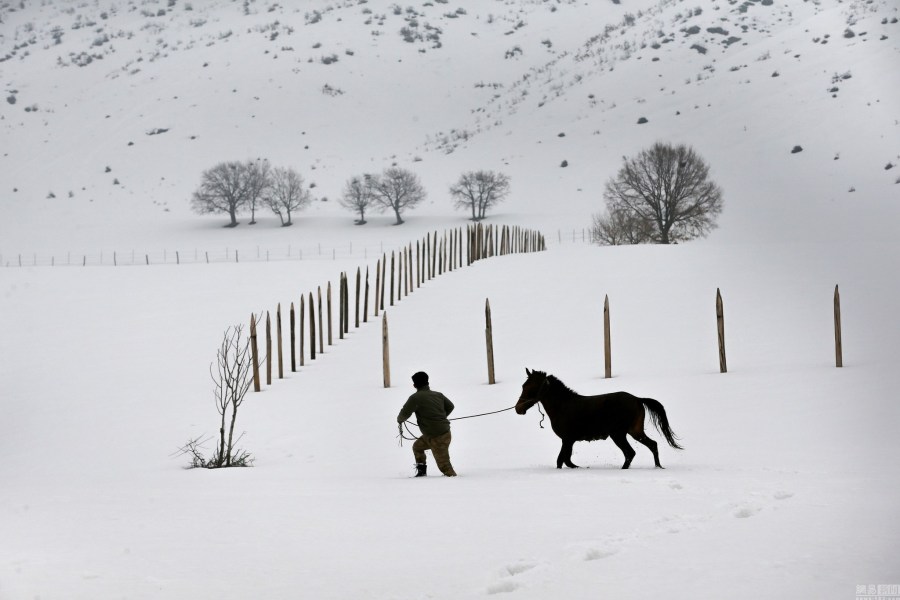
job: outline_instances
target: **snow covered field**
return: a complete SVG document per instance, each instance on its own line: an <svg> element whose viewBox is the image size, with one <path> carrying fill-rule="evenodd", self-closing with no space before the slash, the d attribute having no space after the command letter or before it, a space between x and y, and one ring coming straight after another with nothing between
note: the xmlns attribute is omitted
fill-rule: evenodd
<svg viewBox="0 0 900 600"><path fill-rule="evenodd" d="M0 102L0 203L0 378L4 429L0 448L0 599L299 598L857 598L865 585L900 584L899 370L900 243L896 241L898 136L898 7L893 3L631 3L459 2L416 5L419 22L441 27L441 45L404 42L396 32L411 17L375 2L308 2L302 7L218 2L119 4L114 9L68 2L0 6L0 55L0 82L16 102ZM548 252L492 258L435 278L388 310L393 387L382 387L380 321L370 320L309 364L247 399L237 419L242 444L257 459L252 469L188 470L176 450L192 437L215 434L217 420L208 371L225 328L292 302L358 267L374 269L376 258L430 232L466 225L445 192L461 171L476 167L510 173L514 193L488 221L544 230ZM395 420L417 370L425 370L461 416L509 408L519 395L526 368L546 370L583 395L622 389L663 402L685 451L660 445L662 471L642 446L628 472L611 441L575 444L576 471L554 469L560 442L535 410L454 421L451 454L459 478L413 479L411 449L397 444ZM720 226L709 239L679 246L600 248L580 241L620 160L658 139L690 143L708 160L726 195ZM190 216L187 203L202 170L217 162L260 156L297 167L317 184L317 202L288 229L265 215L255 227L222 228L222 218ZM344 179L396 162L419 173L430 198L398 227L385 215L360 228L334 203ZM718 373L714 303L717 288L724 297L729 373ZM492 306L497 383L488 386L484 345L484 299ZM614 378L603 379L602 302L610 296ZM842 301L844 368L835 368L832 296L839 284ZM83 67L69 65L85 47L105 56ZM240 251L241 261L204 263L203 255ZM718 25L744 41L724 46ZM52 40L55 24L65 30L59 49Z"/></svg>
<svg viewBox="0 0 900 600"><path fill-rule="evenodd" d="M10 426L3 438L3 542L0 576L4 598L114 598L277 597L464 598L511 591L517 597L854 597L856 584L897 580L898 516L896 363L900 356L895 322L897 254L882 246L865 247L851 257L831 246L783 246L764 257L758 247L717 248L700 244L670 248L557 248L545 253L491 259L433 280L390 309L393 388L381 387L380 326L369 322L300 371L247 400L238 419L243 445L258 459L254 468L225 471L182 470L188 459L171 455L187 438L215 432L216 420L206 368L224 326L243 320L247 308L289 302L318 269L307 263L151 267L10 269L3 271L5 410ZM410 444L398 448L394 418L411 388L407 377L422 368L456 404L459 417L513 406L527 367L546 369L583 394L623 389L663 401L686 451L661 446L662 471L642 447L630 471L620 471L621 454L611 442L576 444L577 471L554 469L558 440L533 411L521 418L512 412L454 422L451 453L460 478L413 480ZM830 299L833 281L841 281L846 367L834 368ZM718 285L725 296L730 373L718 374L713 298ZM602 380L602 294L611 295L615 378ZM484 298L492 302L498 384L488 387L483 346Z"/></svg>

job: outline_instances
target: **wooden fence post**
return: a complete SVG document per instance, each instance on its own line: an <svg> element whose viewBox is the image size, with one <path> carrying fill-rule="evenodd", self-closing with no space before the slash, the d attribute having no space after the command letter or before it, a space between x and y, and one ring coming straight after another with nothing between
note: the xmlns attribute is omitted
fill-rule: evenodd
<svg viewBox="0 0 900 600"><path fill-rule="evenodd" d="M842 338L840 304L840 298L838 285L836 284L834 294L834 316L835 338L835 345L836 367L840 368L843 366L842 353Z"/></svg>
<svg viewBox="0 0 900 600"><path fill-rule="evenodd" d="M430 264L429 279L433 279L439 274L437 270L437 262L439 250L438 243L438 232L434 231L431 242L430 255Z"/></svg>
<svg viewBox="0 0 900 600"><path fill-rule="evenodd" d="M258 351L257 340L256 321L255 314L251 314L250 331L251 354L253 375L254 392L260 392L260 379L259 372Z"/></svg>
<svg viewBox="0 0 900 600"><path fill-rule="evenodd" d="M367 266L365 281L365 289L363 307L363 322L367 324L368 316L369 292L370 285L369 284L369 269Z"/></svg>
<svg viewBox="0 0 900 600"><path fill-rule="evenodd" d="M725 348L724 310L720 291L717 287L716 304L716 310L718 338L720 373L727 373L727 368Z"/></svg>
<svg viewBox="0 0 900 600"><path fill-rule="evenodd" d="M267 310L266 315L266 372L267 376L266 381L267 386L272 384L272 346L271 323L269 312Z"/></svg>
<svg viewBox="0 0 900 600"><path fill-rule="evenodd" d="M332 288L330 280L327 285L327 331L327 336L328 344L330 347L333 343L332 332Z"/></svg>
<svg viewBox="0 0 900 600"><path fill-rule="evenodd" d="M390 371L389 348L388 325L386 311L382 316L382 343L383 357L383 377L384 387L387 388L391 387L390 380Z"/></svg>
<svg viewBox="0 0 900 600"><path fill-rule="evenodd" d="M305 296L301 293L300 298L299 327L299 365L304 367L305 363L304 351L305 353Z"/></svg>
<svg viewBox="0 0 900 600"><path fill-rule="evenodd" d="M349 331L349 281L346 272L342 273L343 292L342 296L343 302L343 331L346 335Z"/></svg>
<svg viewBox="0 0 900 600"><path fill-rule="evenodd" d="M611 357L611 343L610 322L609 303L608 296L605 296L603 312L604 328L604 355L605 359L604 363L605 367L605 378L612 378Z"/></svg>
<svg viewBox="0 0 900 600"><path fill-rule="evenodd" d="M450 230L449 234L448 261L448 270L452 271L455 267L455 230Z"/></svg>
<svg viewBox="0 0 900 600"><path fill-rule="evenodd" d="M403 282L403 296L405 297L409 295L410 287L409 285L410 281L409 271L410 263L410 254L409 247L404 247L403 252L403 266L401 278Z"/></svg>
<svg viewBox="0 0 900 600"><path fill-rule="evenodd" d="M355 296L356 300L355 307L355 328L359 328L360 324L360 304L361 282L361 269L362 268L358 267L356 277L356 281Z"/></svg>
<svg viewBox="0 0 900 600"><path fill-rule="evenodd" d="M380 271L380 260L376 262L376 278L373 301L374 299L374 309L373 316L377 317L379 313L379 309L378 302L380 285L381 281L380 280L381 276ZM368 302L368 294L366 299Z"/></svg>
<svg viewBox="0 0 900 600"><path fill-rule="evenodd" d="M492 333L491 309L490 308L489 299L486 299L485 309L486 321L486 327L485 331L486 339L487 361L488 371L488 384L495 384L495 372L493 346Z"/></svg>
<svg viewBox="0 0 900 600"><path fill-rule="evenodd" d="M282 327L281 306L278 302L276 317L276 332L277 336L276 338L277 348L278 370L278 378L282 380L284 376L283 359L283 342Z"/></svg>
<svg viewBox="0 0 900 600"><path fill-rule="evenodd" d="M296 323L294 302L292 300L290 310L290 315L289 319L290 323L290 350L291 372L296 372L296 359L295 352L296 336L295 331Z"/></svg>
<svg viewBox="0 0 900 600"><path fill-rule="evenodd" d="M414 268L413 249L412 242L410 242L408 246L407 274L409 293L410 294L414 292L415 288Z"/></svg>
<svg viewBox="0 0 900 600"><path fill-rule="evenodd" d="M387 284L387 258L385 253L382 258L381 265L381 286L379 302L379 308L383 311L385 306L384 302L385 296L385 288Z"/></svg>
<svg viewBox="0 0 900 600"><path fill-rule="evenodd" d="M390 264L390 306L394 306L395 292L395 252L392 251L391 259Z"/></svg>
<svg viewBox="0 0 900 600"><path fill-rule="evenodd" d="M309 292L309 312L310 320L309 318L310 328L310 356L311 360L316 360L316 333L314 300L312 292Z"/></svg>

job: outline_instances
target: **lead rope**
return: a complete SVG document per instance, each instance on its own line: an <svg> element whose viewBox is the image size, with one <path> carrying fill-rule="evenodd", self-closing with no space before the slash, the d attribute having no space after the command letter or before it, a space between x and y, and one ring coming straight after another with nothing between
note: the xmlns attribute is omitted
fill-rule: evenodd
<svg viewBox="0 0 900 600"><path fill-rule="evenodd" d="M408 423L410 423L414 426L418 427L417 423L409 421L407 421L398 424L398 442L401 447L403 440L412 441L419 439L420 438L410 431ZM501 413L515 408L515 405L510 407L496 411L489 412L448 419L449 421L453 421L484 416ZM406 437L405 433L408 433L411 437ZM406 432L403 431L405 426Z"/></svg>

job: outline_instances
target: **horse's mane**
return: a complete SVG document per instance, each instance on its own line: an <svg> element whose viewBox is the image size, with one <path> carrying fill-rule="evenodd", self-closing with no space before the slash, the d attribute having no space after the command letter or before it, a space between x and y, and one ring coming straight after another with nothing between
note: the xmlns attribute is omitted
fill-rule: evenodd
<svg viewBox="0 0 900 600"><path fill-rule="evenodd" d="M559 379L552 375L547 375L546 378L555 394L564 395L568 401L569 400L581 396L567 386Z"/></svg>

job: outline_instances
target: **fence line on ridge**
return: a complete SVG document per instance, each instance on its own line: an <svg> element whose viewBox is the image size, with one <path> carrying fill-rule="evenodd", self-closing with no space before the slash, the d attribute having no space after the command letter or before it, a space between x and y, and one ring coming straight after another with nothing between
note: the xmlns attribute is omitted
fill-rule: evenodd
<svg viewBox="0 0 900 600"><path fill-rule="evenodd" d="M60 267L115 266L148 266L194 264L209 264L283 261L367 259L383 255L386 247L392 247L391 243L380 242L362 243L348 242L334 245L312 244L291 244L266 247L261 245L230 247L213 249L188 248L155 250L151 251L133 249L123 250L107 250L88 252L42 253L36 252L0 253L0 267ZM593 243L588 229L573 230L558 230L555 236L541 237L545 248L554 245ZM499 237L506 226L479 224L468 226L473 228L482 227L485 231L496 230ZM523 227L508 227L520 232L533 231ZM498 236L497 245L501 242Z"/></svg>

